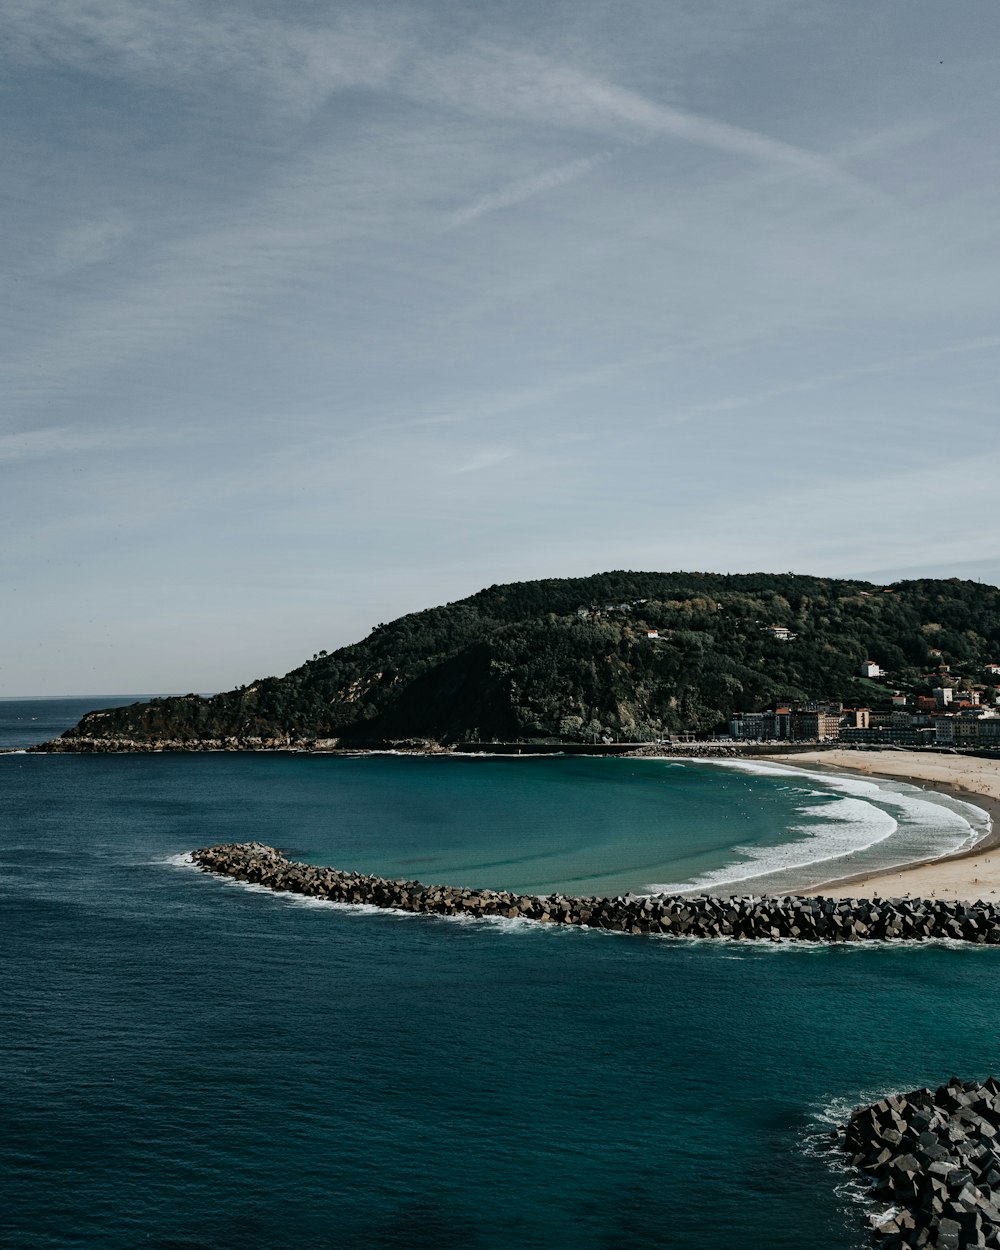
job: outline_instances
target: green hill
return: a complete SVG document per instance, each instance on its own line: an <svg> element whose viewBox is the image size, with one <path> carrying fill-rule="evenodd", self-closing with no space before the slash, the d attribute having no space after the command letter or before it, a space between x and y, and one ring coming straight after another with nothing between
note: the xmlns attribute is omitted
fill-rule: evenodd
<svg viewBox="0 0 1000 1250"><path fill-rule="evenodd" d="M860 662L871 658L891 673L892 686L917 691L938 683L929 675L941 664L951 665L950 685L979 679L983 664L1000 657L1000 589L959 579L898 582L890 587L788 574L649 573L617 571L584 578L542 580L490 587L466 599L378 625L365 640L329 654L322 653L282 677L265 678L208 699L191 695L89 714L59 742L63 749L84 748L84 739L162 741L340 739L345 746L415 738L449 742L469 738L559 738L572 741L713 731L737 711L760 709L773 700L837 699L871 705L881 689L858 677ZM777 624L796 635L783 642L766 631Z"/></svg>

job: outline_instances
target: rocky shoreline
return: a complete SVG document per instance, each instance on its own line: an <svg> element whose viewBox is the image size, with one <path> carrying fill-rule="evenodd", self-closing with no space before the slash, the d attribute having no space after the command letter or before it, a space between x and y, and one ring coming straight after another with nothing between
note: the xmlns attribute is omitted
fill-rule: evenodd
<svg viewBox="0 0 1000 1250"><path fill-rule="evenodd" d="M825 748L821 743L726 743L704 742L670 743L617 743L606 745L540 742L447 744L430 739L413 738L365 743L328 739L292 737L150 738L64 736L26 748L31 753L97 754L241 752L301 752L320 755L345 756L382 752L411 754L456 756L477 755L516 756L541 754L554 755L568 754L646 758L721 759L753 757L793 756Z"/></svg>
<svg viewBox="0 0 1000 1250"><path fill-rule="evenodd" d="M290 861L277 849L255 841L202 848L191 853L192 862L201 869L272 889L335 902L434 915L516 918L627 933L713 939L825 942L952 940L1000 946L1000 904L981 901L971 904L939 899L875 899L817 897L623 895L616 896L522 895L510 892L426 884L410 880L393 880Z"/></svg>
<svg viewBox="0 0 1000 1250"><path fill-rule="evenodd" d="M201 753L224 752L288 752L347 755L368 754L377 747L330 745L334 740L308 739L285 736L278 737L168 738L135 739L131 738L65 736L26 748L30 753L61 754ZM403 740L380 748L388 751L428 754L449 754L449 749L429 741L419 740Z"/></svg>
<svg viewBox="0 0 1000 1250"><path fill-rule="evenodd" d="M1000 1081L992 1077L979 1084L954 1078L933 1092L924 1088L884 1099L856 1110L847 1125L833 1133L834 1146L850 1155L852 1163L870 1185L870 1197L886 1205L884 1213L871 1216L873 1239L882 1250L901 1250L905 1247L935 1247L945 1250L972 1248L1000 1248Z"/></svg>

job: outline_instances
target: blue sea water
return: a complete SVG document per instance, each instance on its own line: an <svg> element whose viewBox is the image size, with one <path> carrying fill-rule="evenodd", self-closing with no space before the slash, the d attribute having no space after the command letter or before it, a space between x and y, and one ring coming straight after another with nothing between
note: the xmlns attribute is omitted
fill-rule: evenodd
<svg viewBox="0 0 1000 1250"><path fill-rule="evenodd" d="M704 1247L708 1250L845 1250L866 1244L856 1199L814 1140L844 1110L885 1091L1000 1070L1000 951L954 945L822 947L676 942L503 922L456 921L336 907L209 878L184 864L185 851L210 842L260 836L306 858L401 875L532 888L624 888L776 864L781 847L819 835L787 831L859 823L858 809L838 823L830 805L867 803L897 821L889 840L930 821L928 812L793 776L620 760L475 761L234 755L77 757L0 755L0 1035L3 1039L0 1245L29 1248L475 1247ZM954 806L936 836L949 839Z"/></svg>
<svg viewBox="0 0 1000 1250"><path fill-rule="evenodd" d="M33 699L29 698L0 698L0 749L23 748L54 738L73 725L89 711L107 707L115 707L146 700L147 696L110 696Z"/></svg>

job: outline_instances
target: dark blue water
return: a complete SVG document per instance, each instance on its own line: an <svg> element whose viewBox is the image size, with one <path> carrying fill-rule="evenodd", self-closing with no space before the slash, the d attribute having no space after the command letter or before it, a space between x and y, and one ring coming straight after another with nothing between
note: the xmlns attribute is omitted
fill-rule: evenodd
<svg viewBox="0 0 1000 1250"><path fill-rule="evenodd" d="M52 757L0 756L0 1035L3 1039L0 1244L12 1247L485 1247L574 1245L589 1250L647 1246L753 1250L864 1245L857 1209L837 1190L842 1181L808 1145L830 1111L883 1091L1000 1069L998 951L962 947L764 948L651 940L506 923L455 922L314 905L198 875L172 859L197 844L261 832L291 847L308 812L306 842L349 824L318 820L324 763L276 757ZM358 825L341 849L364 850Z"/></svg>
<svg viewBox="0 0 1000 1250"><path fill-rule="evenodd" d="M149 696L116 696L52 698L48 699L0 698L0 749L22 748L55 738L78 721L89 711L107 707L115 707L146 700Z"/></svg>

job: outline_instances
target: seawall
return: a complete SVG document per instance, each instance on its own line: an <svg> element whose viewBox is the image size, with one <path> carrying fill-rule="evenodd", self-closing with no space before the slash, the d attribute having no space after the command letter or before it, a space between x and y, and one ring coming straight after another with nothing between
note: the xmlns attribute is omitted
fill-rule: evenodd
<svg viewBox="0 0 1000 1250"><path fill-rule="evenodd" d="M833 1145L846 1153L867 1184L870 1198L882 1205L884 1211L870 1215L874 1242L885 1250L927 1246L950 1250L1000 1246L1000 1082L992 1077L983 1082L966 1082L954 1077L933 1092L925 1088L886 1098L855 1111L848 1124L833 1134Z"/></svg>
<svg viewBox="0 0 1000 1250"><path fill-rule="evenodd" d="M280 851L256 841L203 848L192 852L191 859L198 868L273 889L336 902L435 915L518 918L625 933L770 941L842 942L946 939L1000 946L1000 904L980 901L972 904L936 899L838 899L818 897L620 895L615 897L556 895L538 896L389 879L289 861Z"/></svg>

